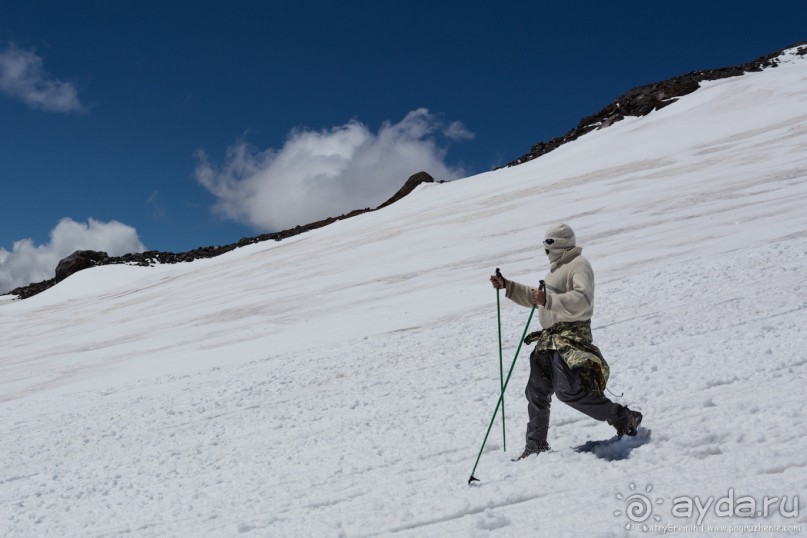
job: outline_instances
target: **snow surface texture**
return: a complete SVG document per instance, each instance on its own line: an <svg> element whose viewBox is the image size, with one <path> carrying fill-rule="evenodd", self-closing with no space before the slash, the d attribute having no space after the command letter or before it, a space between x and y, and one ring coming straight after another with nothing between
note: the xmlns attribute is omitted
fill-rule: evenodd
<svg viewBox="0 0 807 538"><path fill-rule="evenodd" d="M107 266L79 272L45 293L21 302L0 298L0 536L639 536L643 525L693 525L697 521L671 515L675 497L753 497L800 496L799 515L746 518L705 515L702 525L796 525L807 530L807 416L803 411L807 365L807 59L789 53L778 68L709 83L672 106L598 130L533 162L447 184L424 186L395 205L277 243L259 243L214 259L154 268ZM585 453L574 448L613 436L613 429L554 402L549 441L554 451L511 463L522 448L526 409L522 391L528 375L527 349L517 363L507 395L508 454L503 451L498 418L475 475L482 481L470 488L466 483L499 394L495 294L486 279L496 266L513 279L537 283L548 267L539 243L547 226L560 220L571 224L598 277L594 337L612 366L611 389L646 417L641 437ZM506 370L529 312L503 299ZM652 516L643 522L628 519L628 497L639 492L652 502Z"/></svg>

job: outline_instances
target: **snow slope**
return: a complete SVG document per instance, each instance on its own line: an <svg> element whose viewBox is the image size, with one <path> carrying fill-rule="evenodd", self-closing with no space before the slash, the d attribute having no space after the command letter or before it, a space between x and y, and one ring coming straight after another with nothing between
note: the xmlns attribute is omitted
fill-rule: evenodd
<svg viewBox="0 0 807 538"><path fill-rule="evenodd" d="M787 50L778 68L713 82L648 117L628 119L584 137L530 163L445 184L424 186L395 205L277 243L256 244L214 259L152 268L109 266L83 271L31 300L0 303L0 536L617 536L642 534L641 525L693 525L698 517L679 518L670 511L676 497L767 497L800 497L800 512L792 518L773 512L751 518L721 517L711 508L695 532L729 534L730 528L709 531L709 525L769 525L756 535L777 535L794 525L807 530L807 416L802 412L807 376L807 58ZM526 412L522 392L528 373L527 350L517 362L507 396L508 452L503 451L498 420L476 472L479 485L466 484L499 393L495 295L486 279L496 266L513 279L537 283L548 268L539 243L547 226L559 220L571 224L598 277L593 336L613 368L610 386L622 402L645 413L644 435L599 453L577 453L573 447L612 436L613 430L555 402L549 441L555 451L515 464L509 460L521 450ZM511 361L529 311L504 301L505 362ZM632 521L625 513L631 495L641 494L654 504L646 521Z"/></svg>

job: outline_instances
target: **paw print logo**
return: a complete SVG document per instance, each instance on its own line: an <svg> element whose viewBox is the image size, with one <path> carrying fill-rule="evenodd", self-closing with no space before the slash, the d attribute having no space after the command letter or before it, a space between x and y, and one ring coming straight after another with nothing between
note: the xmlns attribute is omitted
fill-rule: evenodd
<svg viewBox="0 0 807 538"><path fill-rule="evenodd" d="M659 505L665 502L661 498L653 500L651 493L653 488L652 485L647 485L644 490L644 493L630 493L627 497L620 493L616 494L617 499L624 502L624 510L616 510L613 516L618 517L624 515L629 519L625 526L626 530L638 529L644 532L648 531L649 527L646 523L651 517L656 522L660 522L662 518L658 515L653 515L653 509L654 505ZM629 488L632 492L636 492L636 484L630 483Z"/></svg>

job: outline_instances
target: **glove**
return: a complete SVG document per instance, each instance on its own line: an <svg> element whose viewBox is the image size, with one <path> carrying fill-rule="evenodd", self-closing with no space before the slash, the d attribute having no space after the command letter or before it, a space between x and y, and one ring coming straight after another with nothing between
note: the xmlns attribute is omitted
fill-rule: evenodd
<svg viewBox="0 0 807 538"><path fill-rule="evenodd" d="M543 331L536 331L529 334L525 337L524 342L525 344L530 345L540 339Z"/></svg>

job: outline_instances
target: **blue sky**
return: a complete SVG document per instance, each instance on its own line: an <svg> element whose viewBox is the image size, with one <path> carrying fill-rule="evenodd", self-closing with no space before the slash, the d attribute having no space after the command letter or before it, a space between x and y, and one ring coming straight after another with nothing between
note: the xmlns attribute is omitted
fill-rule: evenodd
<svg viewBox="0 0 807 538"><path fill-rule="evenodd" d="M394 192L410 174L423 169L446 180L488 170L526 152L532 143L558 136L630 88L690 71L746 62L807 38L807 3L782 1L775 9L760 9L758 2L683 2L641 5L624 2L498 2L482 1L332 2L303 0L292 2L123 2L3 2L0 24L0 76L0 176L3 198L0 226L0 274L9 263L19 240L16 273L55 243L54 233L64 218L62 249L76 247L84 235L95 239L87 245L179 251L230 241L333 214L336 209L373 206ZM25 64L25 77L11 68ZM127 227L104 228L114 220Z"/></svg>

